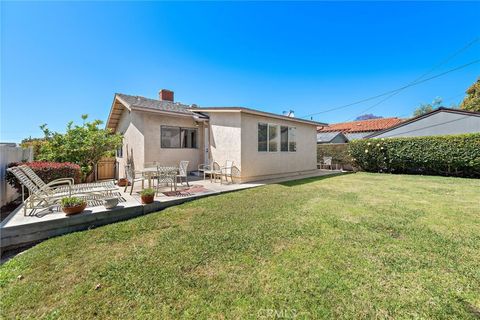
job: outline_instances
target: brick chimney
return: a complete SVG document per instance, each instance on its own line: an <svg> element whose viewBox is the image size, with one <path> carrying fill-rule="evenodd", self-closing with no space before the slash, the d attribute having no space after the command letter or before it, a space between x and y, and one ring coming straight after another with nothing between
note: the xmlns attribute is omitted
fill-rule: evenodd
<svg viewBox="0 0 480 320"><path fill-rule="evenodd" d="M165 89L161 89L159 92L159 100L164 101L174 101L174 92L170 90Z"/></svg>

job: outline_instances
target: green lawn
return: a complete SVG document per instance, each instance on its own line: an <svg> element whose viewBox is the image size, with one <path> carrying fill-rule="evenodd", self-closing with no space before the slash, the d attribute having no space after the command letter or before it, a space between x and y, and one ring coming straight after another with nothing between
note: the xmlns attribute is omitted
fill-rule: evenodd
<svg viewBox="0 0 480 320"><path fill-rule="evenodd" d="M1 318L123 318L152 318L231 319L284 317L301 319L320 318L479 318L480 312L480 180L451 178L359 173L332 177L309 179L251 189L202 199L132 220L48 240L16 257L0 267L1 305Z"/></svg>

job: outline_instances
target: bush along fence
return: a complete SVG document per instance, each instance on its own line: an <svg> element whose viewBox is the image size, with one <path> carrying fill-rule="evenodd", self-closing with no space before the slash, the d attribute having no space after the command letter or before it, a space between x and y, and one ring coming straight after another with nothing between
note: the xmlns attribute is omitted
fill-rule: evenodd
<svg viewBox="0 0 480 320"><path fill-rule="evenodd" d="M317 163L323 163L323 157L332 157L332 162L334 165L336 164L341 168L345 170L353 170L353 165L352 158L349 153L349 147L347 143L342 144L317 144Z"/></svg>
<svg viewBox="0 0 480 320"><path fill-rule="evenodd" d="M364 171L417 174L436 175L480 178L480 133L457 135L423 137L376 139L357 140L349 142L349 152L356 167Z"/></svg>
<svg viewBox="0 0 480 320"><path fill-rule="evenodd" d="M76 183L80 182L81 170L79 165L67 162L62 163L54 162L35 161L33 162L13 162L7 165L9 168L14 166L25 165L29 166L46 184L56 179L63 178L73 178ZM9 184L13 187L21 194L21 185L12 173L7 172L6 179Z"/></svg>

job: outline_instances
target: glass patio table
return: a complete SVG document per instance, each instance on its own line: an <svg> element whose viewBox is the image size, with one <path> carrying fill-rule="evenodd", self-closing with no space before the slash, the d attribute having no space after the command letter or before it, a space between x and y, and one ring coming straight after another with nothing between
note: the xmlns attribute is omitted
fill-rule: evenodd
<svg viewBox="0 0 480 320"><path fill-rule="evenodd" d="M148 178L148 187L151 188L152 184L152 178L156 176L160 173L169 173L175 176L178 172L178 167L172 166L158 166L156 167L150 167L142 169L141 171L144 177Z"/></svg>

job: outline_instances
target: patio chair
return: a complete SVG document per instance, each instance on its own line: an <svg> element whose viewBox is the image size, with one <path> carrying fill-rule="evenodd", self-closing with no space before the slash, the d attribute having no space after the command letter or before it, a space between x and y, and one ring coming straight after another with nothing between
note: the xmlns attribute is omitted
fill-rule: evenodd
<svg viewBox="0 0 480 320"><path fill-rule="evenodd" d="M140 177L135 176L138 172L135 171L133 166L131 165L125 165L125 174L127 181L126 185L125 186L124 192L126 192L129 185L130 183L131 185L130 196L132 193L135 182L141 181L142 183L142 189L144 189L144 183L147 178L146 178L142 173Z"/></svg>
<svg viewBox="0 0 480 320"><path fill-rule="evenodd" d="M328 166L330 170L333 170L332 163L332 157L323 157L323 161L321 165L321 168L325 166Z"/></svg>
<svg viewBox="0 0 480 320"><path fill-rule="evenodd" d="M224 167L220 168L221 171L220 180L222 184L223 178L224 176L227 184L228 182L228 177L230 177L232 184L233 182L233 173L232 175L233 169L233 161L229 160L227 160Z"/></svg>
<svg viewBox="0 0 480 320"><path fill-rule="evenodd" d="M219 177L221 178L221 168L219 164L217 162L213 161L211 165L199 165L199 171L203 171L204 175L204 180L206 180L206 175L209 175L210 177L210 182L212 182L212 178L213 178L215 183L218 176Z"/></svg>
<svg viewBox="0 0 480 320"><path fill-rule="evenodd" d="M156 192L158 196L159 192L160 184L164 183L169 184L170 184L170 191L174 190L176 191L177 172L176 171L168 170L162 170L160 166L159 169L157 177L157 181Z"/></svg>
<svg viewBox="0 0 480 320"><path fill-rule="evenodd" d="M188 176L188 169L189 161L180 161L179 168L179 172L176 176L180 181L181 184L182 182L182 178L186 180L185 181L188 187L189 187Z"/></svg>

